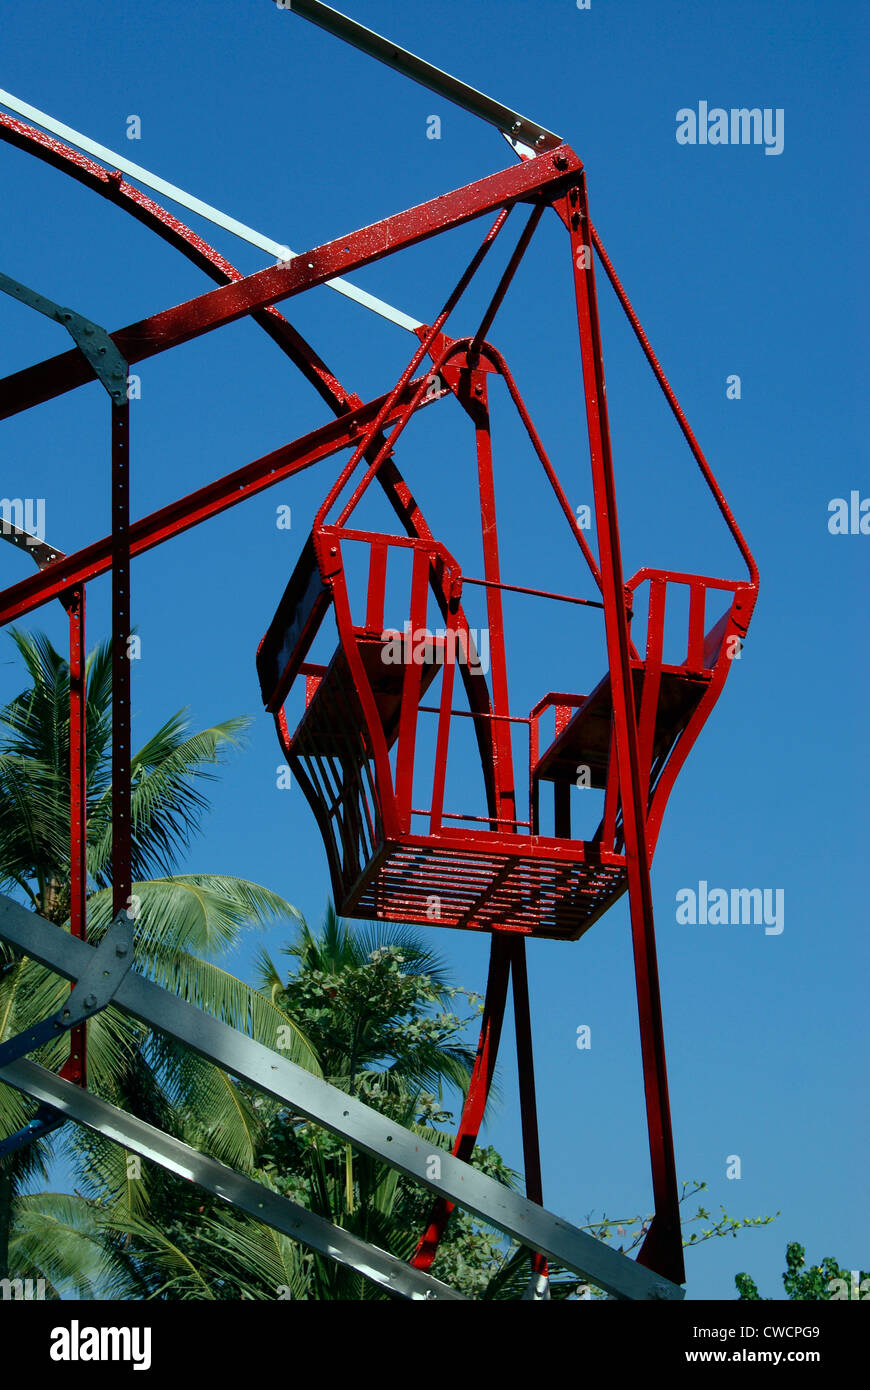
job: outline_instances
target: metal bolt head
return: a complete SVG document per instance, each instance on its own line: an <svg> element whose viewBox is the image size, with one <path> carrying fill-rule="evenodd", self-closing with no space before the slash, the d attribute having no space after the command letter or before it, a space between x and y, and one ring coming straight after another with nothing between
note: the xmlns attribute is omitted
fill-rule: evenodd
<svg viewBox="0 0 870 1390"><path fill-rule="evenodd" d="M89 1009L94 1008L97 1003L97 998L93 993L85 997L84 1006Z"/></svg>
<svg viewBox="0 0 870 1390"><path fill-rule="evenodd" d="M563 153L559 153L553 156L553 163L555 168L559 170L564 170L568 168L568 157Z"/></svg>

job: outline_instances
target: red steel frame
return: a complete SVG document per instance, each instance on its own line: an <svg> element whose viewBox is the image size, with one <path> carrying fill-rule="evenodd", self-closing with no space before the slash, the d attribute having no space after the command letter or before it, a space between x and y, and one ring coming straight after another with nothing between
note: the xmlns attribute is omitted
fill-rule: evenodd
<svg viewBox="0 0 870 1390"><path fill-rule="evenodd" d="M582 163L566 144L246 278L139 189L51 137L0 113L0 137L70 175L127 211L173 245L218 282L218 288L110 334L128 364L138 362L251 314L309 381L338 418L131 524L129 516L129 406L112 405L112 534L68 556L58 555L33 575L0 592L0 624L7 623L58 597L70 611L71 743L71 923L74 933L85 932L86 867L85 724L83 657L86 583L111 570L113 642L113 895L115 912L130 905L130 559L345 448L353 452L322 508L321 519L362 458L368 464L364 478L338 520L341 529L363 487L376 477L412 543L424 547L417 582L435 585L439 604L456 629L469 629L457 594L451 592L448 567L429 564L436 542L392 455L392 447L411 415L452 392L475 422L482 528L494 541L485 547L484 577L493 652L493 704L464 667L463 674L487 777L489 834L498 839L504 824L518 828L508 717L501 597L501 585L486 401L488 372L503 377L600 591L605 624L616 758L605 813L614 823L621 805L655 1207L655 1217L638 1259L678 1283L684 1276L650 884L650 863L667 795L727 676L727 664L704 650L703 603L707 588L728 589L735 598L714 633L719 651L726 637L745 634L759 585L755 563L590 222ZM749 569L749 581L737 583L643 570L626 586L622 569L594 272L589 246L593 245ZM420 335L421 345L393 390L367 404L346 390L274 306L290 297L473 219L495 213L496 222L441 313ZM571 250L599 548L597 563L579 529L505 365L485 337L541 216L551 206L567 227ZM639 712L632 694L637 655L630 638L630 594L647 578L652 592L646 657L660 653L665 584L689 583L692 593L688 663L713 675L683 734L680 755L667 761L651 800L649 790L658 677L645 682ZM453 1152L467 1159L476 1143L495 1063L510 975L513 979L527 1189L533 1200L542 1201L524 941L521 935L495 931L479 1049ZM441 335L447 318L514 206L523 201L533 210L475 337L454 342ZM0 380L0 418L11 416L92 380L95 372L77 348ZM438 1201L414 1259L422 1268L431 1264L450 1206ZM527 722L535 748L542 709L554 704L564 727L571 696L542 700ZM66 1074L85 1083L84 1028L77 1030ZM431 373L416 374L428 353L442 381L433 391ZM274 706L282 742L290 744L280 700ZM414 730L405 724L405 740L411 748Z"/></svg>

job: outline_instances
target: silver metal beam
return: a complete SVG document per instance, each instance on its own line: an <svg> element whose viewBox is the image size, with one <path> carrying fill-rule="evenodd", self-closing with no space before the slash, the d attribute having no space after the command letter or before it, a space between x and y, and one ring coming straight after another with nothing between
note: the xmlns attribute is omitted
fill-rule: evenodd
<svg viewBox="0 0 870 1390"><path fill-rule="evenodd" d="M31 556L38 568L42 569L56 560L66 558L65 553L53 547L46 542L5 520L0 523L0 538L7 541Z"/></svg>
<svg viewBox="0 0 870 1390"><path fill-rule="evenodd" d="M220 1067L268 1093L330 1131L491 1224L529 1248L570 1269L622 1300L680 1300L684 1295L683 1289L444 1151L438 1150L361 1102L316 1077L277 1053L213 1018L131 971L118 987L113 1002L153 1028L174 1037ZM78 979L93 954L93 948L6 897L0 895L0 936L68 979Z"/></svg>
<svg viewBox="0 0 870 1390"><path fill-rule="evenodd" d="M297 14L491 124L515 142L533 148L537 153L562 144L561 137L423 59L318 0L278 0L278 7Z"/></svg>
<svg viewBox="0 0 870 1390"><path fill-rule="evenodd" d="M0 104L111 167L120 170L139 183L193 212L281 261L291 260L299 255L287 246L260 233L151 172L8 92L0 88ZM409 315L342 278L335 278L325 283L332 289L407 331L414 333L422 325Z"/></svg>
<svg viewBox="0 0 870 1390"><path fill-rule="evenodd" d="M63 1120L74 1120L205 1189L247 1214L340 1264L352 1268L398 1297L414 1300L468 1301L462 1294L264 1186L88 1092L29 1061L18 1061L2 1069L2 1081L59 1112Z"/></svg>

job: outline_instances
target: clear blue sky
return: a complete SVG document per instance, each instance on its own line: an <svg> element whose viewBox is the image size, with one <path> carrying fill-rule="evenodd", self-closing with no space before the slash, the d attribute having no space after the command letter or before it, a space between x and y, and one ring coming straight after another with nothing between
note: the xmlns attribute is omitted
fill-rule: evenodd
<svg viewBox="0 0 870 1390"><path fill-rule="evenodd" d="M858 404L866 375L860 220L866 115L857 102L867 63L859 4L737 0L726 6L671 3L492 0L367 0L353 15L563 134L585 162L593 218L757 557L763 583L748 646L674 793L652 871L679 1175L710 1182L709 1205L739 1216L783 1212L773 1226L688 1253L689 1297L733 1297L733 1274L747 1268L776 1297L787 1240L866 1269L866 840L867 536L828 533L828 501L870 489ZM0 85L272 237L302 250L508 165L514 157L495 131L271 4L150 1L121 6L43 2L6 8L0 40ZM301 793L275 789L278 754L270 721L260 710L253 655L335 469L328 463L136 562L132 595L144 652L133 673L138 740L181 705L199 727L241 712L254 716L248 749L228 766L186 868L234 872L274 887L316 921L329 893L324 850ZM532 943L530 956L546 1204L574 1220L647 1210L649 1190L627 906L622 902L578 944ZM133 508L140 515L322 423L327 411L255 325L241 323L145 364L133 421ZM207 289L199 272L119 211L21 153L0 145L3 271L113 329ZM635 344L601 283L604 345L626 573L650 563L740 577L737 558ZM591 501L565 237L546 219L491 337L511 363L574 504ZM108 531L107 406L97 385L2 425L2 494L45 497L48 539L69 551ZM505 579L592 595L505 411L495 442ZM288 311L348 387L367 398L388 389L410 356L411 338L321 289ZM478 572L469 439L443 407L444 429L410 432L398 455L438 533ZM511 612L514 692L520 713L549 688L589 689L603 672L599 626L586 614L576 629L519 604ZM363 272L357 281L423 320L434 317L483 224ZM785 890L785 931L676 924L674 895L698 884ZM784 110L784 149L677 144L675 113L699 104ZM3 374L67 347L61 329L3 300L0 367ZM508 1032L502 1070L503 1103L485 1133L518 1168L521 1150ZM483 988L487 941L443 931L437 941L463 985ZM267 263L266 256L202 222L193 225L247 272ZM91 586L90 640L106 633L108 583ZM25 557L2 554L2 584L28 573ZM63 641L63 615L47 608L33 620ZM17 668L0 663L0 697L19 688ZM451 325L457 335L474 327L480 296ZM292 506L292 531L274 525L279 503ZM740 374L742 399L726 400L726 376ZM592 1026L592 1050L576 1050L578 1025ZM725 1179L728 1155L741 1156L741 1180ZM429 115L441 115L442 139L425 138ZM127 141L127 116L141 117L141 140ZM278 926L266 940L275 951L288 932Z"/></svg>

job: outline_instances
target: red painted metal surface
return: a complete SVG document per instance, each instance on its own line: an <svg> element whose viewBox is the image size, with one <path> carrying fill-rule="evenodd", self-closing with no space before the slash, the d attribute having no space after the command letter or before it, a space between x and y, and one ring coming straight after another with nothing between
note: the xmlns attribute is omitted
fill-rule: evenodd
<svg viewBox="0 0 870 1390"><path fill-rule="evenodd" d="M453 1155L466 1161L471 1159L483 1120L495 1069L506 1003L511 966L510 939L502 934L492 934L489 968L481 1028L475 1060L457 1134L451 1151ZM420 1239L412 1261L417 1268L428 1270L431 1266L455 1204L438 1197L432 1205L426 1229Z"/></svg>
<svg viewBox="0 0 870 1390"><path fill-rule="evenodd" d="M21 122L0 115L0 137L61 169L142 221L220 283L218 288L111 335L129 363L140 361L251 314L339 418L142 519L129 522L129 407L112 407L112 533L0 593L0 624L59 597L69 606L71 629L71 925L85 932L85 730L81 660L86 583L110 570L113 584L113 869L115 910L128 906L130 891L130 560L344 448L352 452L328 492L257 658L264 701L323 834L338 908L349 915L488 931L493 936L490 974L478 1055L453 1152L467 1159L476 1143L495 1063L510 974L513 981L527 1191L542 1201L524 937L576 938L628 891L656 1216L638 1258L679 1283L684 1278L650 885L650 867L667 798L728 676L731 639L745 635L759 583L754 561L589 219L583 165L566 145L246 278L162 208L119 177ZM623 577L592 244L749 569L748 582L643 568L627 582ZM275 307L278 302L478 217L496 219L393 388L367 405L348 392ZM545 212L551 208L565 225L574 283L598 548L593 555L505 361L486 338ZM492 379L502 381L601 600L554 593L502 580L489 402ZM457 558L435 538L395 461L394 446L416 414L452 394L471 424L481 523L484 577L467 579ZM511 708L511 652L505 638L503 596L506 591L603 610L607 670L591 694L547 692L527 715ZM447 322L518 202L532 210L475 332L456 341L444 336ZM0 381L0 418L12 415L92 380L91 368L77 348ZM482 778L483 812L446 806L456 719L472 719ZM591 839L572 835L570 789L578 763L604 793L602 821ZM686 657L674 665L663 661L663 631L669 596L681 587L690 591ZM406 535L353 529L350 517L376 478ZM483 586L492 667L483 669L462 600L463 584ZM414 1259L422 1268L431 1265L450 1210L437 1203ZM337 650L326 666L306 659L329 613L335 619ZM404 634L424 632L418 659L384 663L385 644ZM283 707L297 677L305 679L305 711L292 733ZM645 584L649 585L645 651L636 650L630 628ZM411 567L395 628L393 564L400 555ZM345 556L354 548L366 557L364 593L351 580ZM541 793L552 784L554 835L540 833ZM528 739L528 764L517 784L515 738L520 729ZM420 798L424 753L433 762L424 805ZM333 523L328 516L351 481L355 487ZM731 605L714 619L707 611L716 593ZM434 636L427 625L432 604L444 627ZM424 738L421 716L436 718L433 739ZM543 722L552 711L556 733L547 742ZM77 1080L85 1076L83 1038ZM417 375L428 354L433 371Z"/></svg>
<svg viewBox="0 0 870 1390"><path fill-rule="evenodd" d="M526 1196L543 1206L543 1187L533 1055L532 1027L525 943L522 939L513 938L510 944L516 1043ZM539 1276L546 1276L548 1272L547 1260L539 1254L532 1254L532 1273Z"/></svg>
<svg viewBox="0 0 870 1390"><path fill-rule="evenodd" d="M593 263L583 255L588 217L585 180L581 178L576 206L580 222L570 230L599 549L613 715L613 732L622 807L643 1064L656 1216L639 1257L642 1261L654 1235L658 1242L656 1267L677 1282L684 1282L677 1179L672 1140L653 920L653 909L645 823L648 789L642 784L639 744L610 441Z"/></svg>
<svg viewBox="0 0 870 1390"><path fill-rule="evenodd" d="M555 161L564 161L564 167L576 171L582 166L572 151L540 156L366 228L348 234L279 266L267 268L110 334L129 364L144 360L259 310L517 201L527 201L556 180L557 185L567 181L562 162L554 175ZM94 378L94 371L76 349L0 380L0 420L78 387Z"/></svg>

